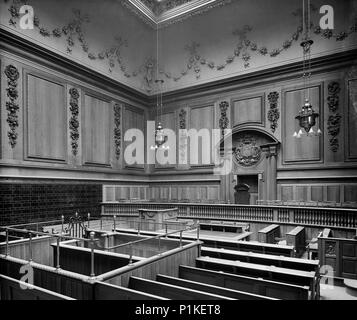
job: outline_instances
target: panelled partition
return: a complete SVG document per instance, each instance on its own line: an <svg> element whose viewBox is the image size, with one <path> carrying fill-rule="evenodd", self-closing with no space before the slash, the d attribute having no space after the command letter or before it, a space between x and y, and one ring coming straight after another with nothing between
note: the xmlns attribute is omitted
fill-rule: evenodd
<svg viewBox="0 0 357 320"><path fill-rule="evenodd" d="M292 228L297 225L304 226L311 231L307 233L312 237L316 235L322 228L331 228L337 231L343 232L344 236L352 236L356 233L357 225L357 211L353 209L333 208L303 207L263 206L254 206L219 204L178 203L129 202L124 203L114 202L102 203L102 215L121 216L138 216L139 209L159 209L178 208L178 214L179 218L201 220L216 220L239 221L263 224L277 223Z"/></svg>

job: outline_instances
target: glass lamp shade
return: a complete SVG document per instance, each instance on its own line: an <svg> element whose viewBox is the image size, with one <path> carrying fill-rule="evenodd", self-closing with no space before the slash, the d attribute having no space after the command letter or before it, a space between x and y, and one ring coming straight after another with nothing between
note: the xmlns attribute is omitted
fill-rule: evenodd
<svg viewBox="0 0 357 320"><path fill-rule="evenodd" d="M155 140L156 144L160 146L162 144L165 142L165 138L163 128L161 124L162 123L158 123L157 128L156 126L155 136Z"/></svg>
<svg viewBox="0 0 357 320"><path fill-rule="evenodd" d="M312 127L316 126L316 120L319 116L319 114L313 110L312 106L307 99L299 114L296 118L299 122L299 126L306 131L307 134L312 133L311 130L313 130Z"/></svg>

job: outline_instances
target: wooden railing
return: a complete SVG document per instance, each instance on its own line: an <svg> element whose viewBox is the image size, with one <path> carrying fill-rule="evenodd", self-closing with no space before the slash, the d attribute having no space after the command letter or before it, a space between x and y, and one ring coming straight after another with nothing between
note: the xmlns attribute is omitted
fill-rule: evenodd
<svg viewBox="0 0 357 320"><path fill-rule="evenodd" d="M357 209L327 208L305 207L263 206L249 206L239 205L217 204L178 203L130 202L132 203L108 202L102 204L102 215L131 216L138 216L139 209L159 209L178 208L178 214L179 218L199 219L224 220L259 222L271 222L283 224L293 224L307 226L329 227L346 228L350 229L357 228Z"/></svg>

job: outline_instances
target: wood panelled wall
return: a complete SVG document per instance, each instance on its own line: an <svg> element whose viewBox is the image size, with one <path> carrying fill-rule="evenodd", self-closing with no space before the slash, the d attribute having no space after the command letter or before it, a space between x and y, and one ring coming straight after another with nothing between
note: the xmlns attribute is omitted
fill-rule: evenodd
<svg viewBox="0 0 357 320"><path fill-rule="evenodd" d="M166 201L197 202L210 202L215 203L219 202L221 198L220 193L220 187L219 183L212 183L208 184L203 182L194 184L187 182L182 182L176 183L162 183L158 184L152 183L148 185L103 185L103 202L107 202L129 200L145 200Z"/></svg>
<svg viewBox="0 0 357 320"><path fill-rule="evenodd" d="M18 43L9 43L0 51L1 71L1 143L0 168L2 176L20 180L26 176L56 179L74 179L82 178L106 184L128 185L132 179L135 188L119 192L119 198L130 197L163 200L216 200L233 201L237 175L259 175L259 196L265 196L263 190L273 179L278 181L277 192L269 190L269 194L288 200L321 198L320 191L316 191L311 184L316 184L322 189L323 199L330 199L356 201L357 187L350 181L357 178L357 68L354 62L356 51L317 58L313 62L313 76L309 85L309 95L315 110L319 112L318 125L323 132L322 137L305 137L299 140L291 137L298 128L295 118L304 101L304 94L300 63L220 81L203 86L170 93L164 95L163 125L177 133L180 128L193 129L220 129L229 128L233 130L233 144L236 149L248 145L248 156L255 144L259 147L261 141L277 143L277 155L268 161L263 151L258 161L245 164L234 156L233 172L229 176L214 177L212 153L198 142L198 151L188 155L189 164L185 165L174 164L136 165L126 163L123 156L125 148L130 142L124 142L125 130L134 128L141 129L146 137L146 120L155 119L154 97L150 97L102 77L89 69L82 67L78 73L73 72L73 62L25 43L18 39ZM17 94L13 102L19 107L9 112L9 90L16 90ZM174 157L178 158L182 152L177 138L168 152L176 151ZM11 74L5 72L10 65L18 70L18 78L11 80ZM267 175L267 167L276 163L276 168ZM204 180L207 176L219 180L213 183ZM198 164L189 163L196 155L198 159ZM331 187L335 183L339 187L338 191ZM154 182L159 176L160 182Z"/></svg>
<svg viewBox="0 0 357 320"><path fill-rule="evenodd" d="M21 167L32 166L32 176L36 176L36 167L53 169L95 171L101 168L111 172L123 170L127 167L123 160L123 151L125 146L123 142L124 130L131 128L144 130L147 110L146 102L138 103L133 94L133 102L120 95L120 90L113 94L113 89L106 91L98 82L98 86L90 84L96 79L90 79L86 82L67 75L65 69L61 73L15 55L6 54L0 55L1 63L1 163ZM18 107L14 112L10 113L8 104L10 100L8 93L11 88L17 90L17 98L13 101ZM10 68L18 73L17 80L12 82L6 71ZM10 138L9 134L13 128L14 137ZM136 169L142 171L143 165ZM117 107L120 113L114 112ZM68 178L74 175L67 173Z"/></svg>

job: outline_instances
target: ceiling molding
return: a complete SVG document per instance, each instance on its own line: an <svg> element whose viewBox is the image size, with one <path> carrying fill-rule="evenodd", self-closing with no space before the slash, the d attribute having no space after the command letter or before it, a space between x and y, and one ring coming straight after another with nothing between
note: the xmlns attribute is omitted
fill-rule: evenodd
<svg viewBox="0 0 357 320"><path fill-rule="evenodd" d="M125 0L120 2L123 6L129 9L137 15L148 24L154 28L160 27L159 28L165 27L174 23L180 22L186 19L195 15L202 14L216 7L219 7L230 3L235 0L192 0L187 2L183 4L180 4L168 10L163 10L163 12L159 14L155 14L152 9L145 5L145 1L141 0ZM162 0L162 6L169 0Z"/></svg>

